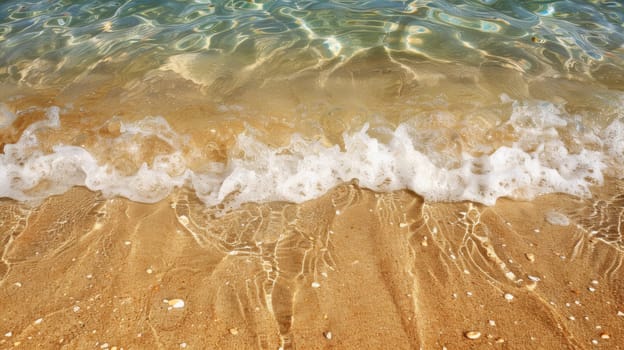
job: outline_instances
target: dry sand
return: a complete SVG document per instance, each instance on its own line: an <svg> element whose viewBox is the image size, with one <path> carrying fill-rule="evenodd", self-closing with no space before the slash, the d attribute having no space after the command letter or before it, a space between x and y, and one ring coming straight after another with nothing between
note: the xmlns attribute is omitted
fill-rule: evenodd
<svg viewBox="0 0 624 350"><path fill-rule="evenodd" d="M182 189L156 205L141 204L118 198L107 199L81 188L48 199L34 208L9 200L0 201L0 240L3 248L0 277L0 348L219 349L264 348L335 349L457 349L480 348L531 349L623 348L624 338L624 281L621 268L624 246L620 229L623 203L614 183L602 190L602 198L585 201L558 195L544 196L530 203L501 200L493 208L471 203L424 203L419 196L406 192L377 194L350 183L337 187L321 198L298 205L286 203L250 204L226 214L207 207ZM569 226L553 225L550 221L569 219Z"/></svg>

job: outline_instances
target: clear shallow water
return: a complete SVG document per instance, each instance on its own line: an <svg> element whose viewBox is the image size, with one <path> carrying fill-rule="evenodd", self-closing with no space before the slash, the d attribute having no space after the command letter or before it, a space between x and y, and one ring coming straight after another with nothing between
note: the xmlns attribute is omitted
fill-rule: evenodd
<svg viewBox="0 0 624 350"><path fill-rule="evenodd" d="M66 83L91 72L103 71L135 76L164 65L171 56L193 53L224 58L230 65L252 69L270 60L276 70L288 70L318 67L319 62L346 60L363 50L377 48L407 54L411 59L450 62L472 66L498 65L530 74L560 75L577 74L592 75L607 66L621 76L624 56L624 7L616 1L275 1L131 1L5 1L0 6L0 70L3 80L53 85Z"/></svg>
<svg viewBox="0 0 624 350"><path fill-rule="evenodd" d="M23 200L39 199L79 186L144 202L159 202L178 187L190 188L205 204L256 202L279 200L299 202L318 197L336 185L356 179L365 187L381 191L407 188L433 201L474 201L492 205L500 196L526 200L545 193L560 192L585 197L607 177L620 177L624 170L624 94L623 6L618 2L530 1L331 1L75 2L6 2L0 5L0 127L4 152L0 157L0 196Z"/></svg>

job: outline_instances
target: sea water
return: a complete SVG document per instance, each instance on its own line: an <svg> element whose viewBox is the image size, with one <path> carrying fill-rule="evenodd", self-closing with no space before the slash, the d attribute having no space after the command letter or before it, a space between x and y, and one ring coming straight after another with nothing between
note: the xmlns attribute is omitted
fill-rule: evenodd
<svg viewBox="0 0 624 350"><path fill-rule="evenodd" d="M591 198L593 186L602 186L606 177L620 179L624 168L624 7L619 1L317 1L258 1L250 0L130 1L6 1L0 4L0 126L3 151L0 155L0 196L23 201L41 200L79 185L103 194L149 203L161 201L178 189L188 189L208 206L225 203L232 208L247 202L289 201L298 203L319 197L339 184L351 181L375 191L410 190L430 201L473 201L492 206L500 197L528 200L549 192Z"/></svg>

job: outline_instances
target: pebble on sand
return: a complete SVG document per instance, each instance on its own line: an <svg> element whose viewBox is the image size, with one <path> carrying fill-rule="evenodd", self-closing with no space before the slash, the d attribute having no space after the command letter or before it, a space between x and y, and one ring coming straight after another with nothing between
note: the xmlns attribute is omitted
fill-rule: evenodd
<svg viewBox="0 0 624 350"><path fill-rule="evenodd" d="M601 339L610 339L610 335L606 333L601 333L600 336Z"/></svg>
<svg viewBox="0 0 624 350"><path fill-rule="evenodd" d="M237 328L230 328L229 331L230 334L235 336L239 334L239 332Z"/></svg>
<svg viewBox="0 0 624 350"><path fill-rule="evenodd" d="M33 324L38 325L42 323L43 319L44 318L40 318L36 320L33 322Z"/></svg>
<svg viewBox="0 0 624 350"><path fill-rule="evenodd" d="M318 288L320 287L320 283L315 281L316 282L312 282L311 285L312 288Z"/></svg>
<svg viewBox="0 0 624 350"><path fill-rule="evenodd" d="M327 340L331 340L333 335L332 336L332 332L328 331L324 332L323 331L323 335Z"/></svg>
<svg viewBox="0 0 624 350"><path fill-rule="evenodd" d="M514 299L514 296L513 295L509 293L505 293L504 296L504 298L508 301L510 301Z"/></svg>
<svg viewBox="0 0 624 350"><path fill-rule="evenodd" d="M8 332L3 335L6 337L11 337L12 336L12 332Z"/></svg>
<svg viewBox="0 0 624 350"><path fill-rule="evenodd" d="M481 333L478 331L468 331L464 333L465 337L469 339L474 340L478 339L481 337Z"/></svg>
<svg viewBox="0 0 624 350"><path fill-rule="evenodd" d="M525 253L525 256L528 261L533 262L535 261L535 254L531 253Z"/></svg>

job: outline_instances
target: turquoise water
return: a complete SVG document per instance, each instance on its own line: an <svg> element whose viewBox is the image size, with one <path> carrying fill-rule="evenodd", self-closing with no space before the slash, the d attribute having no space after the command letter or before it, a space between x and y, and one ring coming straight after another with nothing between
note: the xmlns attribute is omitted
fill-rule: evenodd
<svg viewBox="0 0 624 350"><path fill-rule="evenodd" d="M185 53L199 53L229 58L228 63L236 67L247 67L270 59L276 70L319 66L319 62L346 60L365 49L383 48L387 51L408 55L411 59L450 62L476 67L487 65L501 66L533 75L581 74L604 79L606 66L621 77L624 64L624 6L618 1L515 1L504 0L462 1L210 1L132 1L4 1L0 6L0 78L5 82L18 81L37 82L49 85L62 84L94 71L118 72L139 75L163 65L169 57Z"/></svg>

